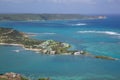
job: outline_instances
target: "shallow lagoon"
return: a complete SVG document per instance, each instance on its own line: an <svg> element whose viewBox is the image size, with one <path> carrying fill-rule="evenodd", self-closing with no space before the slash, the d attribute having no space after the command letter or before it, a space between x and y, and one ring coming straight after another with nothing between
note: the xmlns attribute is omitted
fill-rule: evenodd
<svg viewBox="0 0 120 80"><path fill-rule="evenodd" d="M33 79L35 79L39 77L49 77L53 79L54 80L105 80L119 80L120 78L119 76L120 72L119 68L120 66L120 61L116 61L106 60L97 59L81 56L75 56L69 55L70 56L56 55L55 56L38 54L32 51L27 51L20 47L8 46L0 46L0 71L1 73L8 72L15 72L20 73ZM59 41L66 42L72 45L72 49L81 50L79 49L86 50L91 53L97 55L102 55L111 56L116 58L120 58L120 25L119 21L120 19L119 17L115 18L111 17L109 19L103 20L76 20L70 21L72 20L60 21L52 21L32 22L16 22L18 21L10 22L0 22L0 26L11 27L12 27L18 30L28 33L33 33L37 35L35 36L31 36L31 37L36 39L43 40L51 39ZM78 31L84 31L88 31L85 33L78 33ZM116 34L106 33L107 32L105 31L113 32ZM81 23L86 25L76 25ZM20 50L20 52L15 52L15 50ZM102 33L98 33L98 31L102 31ZM92 31L92 33L89 32Z"/></svg>

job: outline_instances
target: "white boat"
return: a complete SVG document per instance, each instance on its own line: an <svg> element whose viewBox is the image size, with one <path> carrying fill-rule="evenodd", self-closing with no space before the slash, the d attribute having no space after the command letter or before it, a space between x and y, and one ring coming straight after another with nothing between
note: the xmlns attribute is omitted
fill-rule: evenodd
<svg viewBox="0 0 120 80"><path fill-rule="evenodd" d="M19 52L21 51L19 50L13 50L13 51L18 53Z"/></svg>

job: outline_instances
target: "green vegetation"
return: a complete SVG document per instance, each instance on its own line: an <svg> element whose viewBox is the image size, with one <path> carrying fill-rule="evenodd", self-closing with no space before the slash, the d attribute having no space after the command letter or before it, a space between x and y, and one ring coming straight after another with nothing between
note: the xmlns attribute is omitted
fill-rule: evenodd
<svg viewBox="0 0 120 80"><path fill-rule="evenodd" d="M25 77L21 76L21 80L30 80Z"/></svg>
<svg viewBox="0 0 120 80"><path fill-rule="evenodd" d="M0 43L7 43L11 44L9 43L13 44L11 43L16 44L22 44L26 46L30 46L31 45L32 46L34 44L38 44L42 42L40 41L28 38L28 36L27 35L23 33L18 31L11 28L0 28Z"/></svg>
<svg viewBox="0 0 120 80"><path fill-rule="evenodd" d="M50 78L40 78L37 80L50 80Z"/></svg>
<svg viewBox="0 0 120 80"><path fill-rule="evenodd" d="M116 59L111 57L105 56L95 56L95 58L103 59L110 60L116 60Z"/></svg>
<svg viewBox="0 0 120 80"><path fill-rule="evenodd" d="M0 78L0 80L6 80L8 79L2 78Z"/></svg>
<svg viewBox="0 0 120 80"><path fill-rule="evenodd" d="M0 42L3 43L17 43L15 42L19 43L22 42L25 38L25 37L24 33L18 32L18 31L11 28L0 28Z"/></svg>
<svg viewBox="0 0 120 80"><path fill-rule="evenodd" d="M89 16L77 14L0 14L0 21L27 21L40 20L60 20L73 19L95 19L99 17L97 16Z"/></svg>

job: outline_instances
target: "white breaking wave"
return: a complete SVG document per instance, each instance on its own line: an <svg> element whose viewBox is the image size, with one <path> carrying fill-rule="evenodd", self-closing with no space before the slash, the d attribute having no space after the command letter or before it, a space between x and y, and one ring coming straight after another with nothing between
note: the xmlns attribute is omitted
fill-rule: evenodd
<svg viewBox="0 0 120 80"><path fill-rule="evenodd" d="M116 35L120 36L120 33L109 31L77 31L77 33L94 33L105 34L112 35Z"/></svg>
<svg viewBox="0 0 120 80"><path fill-rule="evenodd" d="M72 26L83 26L88 24L85 23L79 23L75 24L72 24Z"/></svg>

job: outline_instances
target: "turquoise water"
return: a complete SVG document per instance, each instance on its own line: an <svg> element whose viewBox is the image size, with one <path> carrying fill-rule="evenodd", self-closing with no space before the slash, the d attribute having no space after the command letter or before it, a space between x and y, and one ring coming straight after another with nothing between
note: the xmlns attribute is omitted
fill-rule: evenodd
<svg viewBox="0 0 120 80"><path fill-rule="evenodd" d="M75 56L69 55L70 56L56 55L55 56L38 54L32 51L27 51L20 47L10 46L0 46L0 73L11 72L15 72L20 73L35 80L39 77L49 77L53 79L54 80L119 80L120 78L120 68L119 70L120 65L120 61L113 61L97 59L92 58L83 56ZM31 36L31 37L36 39L43 40L52 39L58 41L66 42L72 45L72 49L79 50L85 50L95 55L104 55L113 57L118 58L120 58L120 16L109 16L108 19L102 20L76 20L46 21L42 21L22 22L15 21L9 22L0 22L0 26L7 27L11 27L20 31L22 31L28 33L33 33L37 35L35 36ZM13 50L21 50L18 53Z"/></svg>

